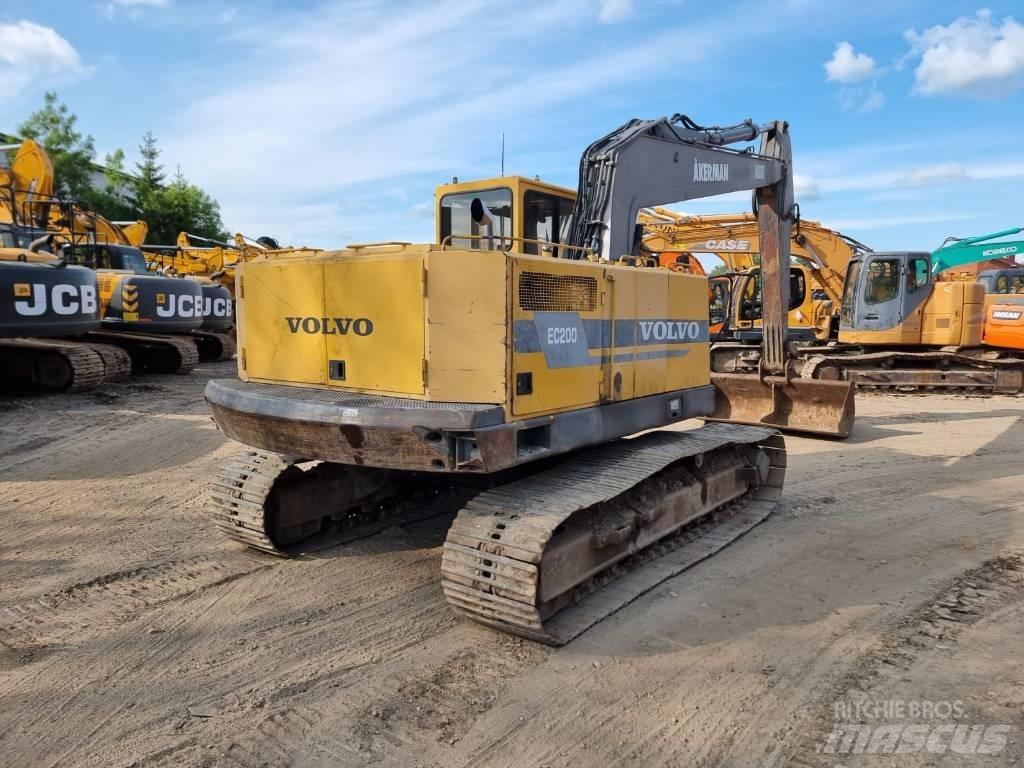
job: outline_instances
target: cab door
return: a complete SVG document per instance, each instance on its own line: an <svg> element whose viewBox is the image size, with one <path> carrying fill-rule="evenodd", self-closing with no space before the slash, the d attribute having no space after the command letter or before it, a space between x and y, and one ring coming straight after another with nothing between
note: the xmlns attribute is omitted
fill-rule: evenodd
<svg viewBox="0 0 1024 768"><path fill-rule="evenodd" d="M860 289L857 293L857 303L853 325L858 330L886 330L894 328L901 323L904 313L903 297L900 290L904 260L901 255L885 254L885 255L866 257L860 273Z"/></svg>
<svg viewBox="0 0 1024 768"><path fill-rule="evenodd" d="M884 253L866 256L862 263L851 262L848 282L852 279L856 283L847 285L843 301L840 330L873 332L888 331L892 333L874 340L878 343L914 342L920 335L923 304L929 296L931 287L930 258L927 253Z"/></svg>

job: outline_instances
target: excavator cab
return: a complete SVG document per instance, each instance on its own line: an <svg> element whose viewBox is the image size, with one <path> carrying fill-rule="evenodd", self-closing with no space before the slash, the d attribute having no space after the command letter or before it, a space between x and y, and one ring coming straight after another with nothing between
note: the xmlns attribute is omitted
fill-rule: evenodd
<svg viewBox="0 0 1024 768"><path fill-rule="evenodd" d="M445 247L475 250L507 250L513 246L525 254L558 257L558 244L566 242L572 223L572 214L576 196L573 190L518 176L509 176L461 183L456 180L437 189L436 231L438 243Z"/></svg>
<svg viewBox="0 0 1024 768"><path fill-rule="evenodd" d="M756 267L749 271L737 274L734 290L737 297L733 337L739 340L757 342L761 341L762 299L762 282L760 269ZM791 318L809 320L812 311L808 277L804 267L796 265L790 268L789 310ZM814 338L813 328L808 325L793 325L788 328L788 339L809 340Z"/></svg>
<svg viewBox="0 0 1024 768"><path fill-rule="evenodd" d="M981 342L984 289L979 283L960 281L934 282L931 255L926 252L876 252L851 260L847 273L840 313L839 341L846 343L888 345L974 346Z"/></svg>
<svg viewBox="0 0 1024 768"><path fill-rule="evenodd" d="M986 294L1024 294L1024 267L993 270L986 270L978 273L977 281L986 287Z"/></svg>

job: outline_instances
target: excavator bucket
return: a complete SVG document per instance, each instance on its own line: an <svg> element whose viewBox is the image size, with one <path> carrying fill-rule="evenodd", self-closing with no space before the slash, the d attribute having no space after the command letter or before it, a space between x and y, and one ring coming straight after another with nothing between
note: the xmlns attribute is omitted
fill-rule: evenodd
<svg viewBox="0 0 1024 768"><path fill-rule="evenodd" d="M742 374L712 373L712 382L716 388L715 412L706 420L773 427L782 431L841 438L849 437L855 417L853 384L849 382L794 378L789 380L781 376L767 376L762 380L757 375Z"/></svg>

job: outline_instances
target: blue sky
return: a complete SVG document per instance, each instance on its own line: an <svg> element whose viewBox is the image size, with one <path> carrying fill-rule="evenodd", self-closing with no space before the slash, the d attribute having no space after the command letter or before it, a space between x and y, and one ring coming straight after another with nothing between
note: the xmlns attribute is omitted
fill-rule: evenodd
<svg viewBox="0 0 1024 768"><path fill-rule="evenodd" d="M149 129L158 137L168 171L176 167L220 199L227 227L254 236L271 234L288 243L339 247L348 241L432 239L432 188L448 179L497 175L501 132L506 132L506 170L574 186L579 154L589 142L630 118L685 113L704 125L785 119L792 125L798 198L805 218L821 220L877 248L934 248L948 235L966 236L1024 224L1024 6L1017 2L883 2L829 3L794 0L718 3L618 0L379 2L128 0L33 0L0 4L0 131L12 131L52 88L68 103L101 152L121 146L133 161L140 136ZM693 214L749 209L749 197L739 194L675 206Z"/></svg>

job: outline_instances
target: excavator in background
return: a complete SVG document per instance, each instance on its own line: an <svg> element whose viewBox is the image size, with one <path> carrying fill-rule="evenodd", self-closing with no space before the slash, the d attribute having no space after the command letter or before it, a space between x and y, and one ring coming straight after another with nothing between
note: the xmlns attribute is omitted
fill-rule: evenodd
<svg viewBox="0 0 1024 768"><path fill-rule="evenodd" d="M166 307L156 306L153 316L172 321L155 326L148 319L146 328L162 333L185 333L196 346L199 360L218 361L232 359L237 348L230 332L233 326L233 305L230 291L211 279L179 274L173 271L154 270L141 249L149 230L145 221L114 223L94 212L66 205L66 214L53 222L62 229L58 241L71 248L81 262L101 271L101 289L105 270L114 270L119 273L129 272L135 275L180 280L173 291L163 290L156 293L158 304L165 303ZM194 294L196 287L200 293L198 305L192 310L187 295ZM175 310L189 321L174 320ZM116 292L116 286L112 286L111 294ZM197 314L200 323L194 322Z"/></svg>
<svg viewBox="0 0 1024 768"><path fill-rule="evenodd" d="M861 255L850 262L841 307L838 343L829 349L808 348L800 351L806 357L799 374L817 379L854 381L859 387L908 391L939 390L1001 394L1024 393L1024 303L1013 294L1013 269L1004 275L979 273L979 281L937 280L936 276L960 265L978 262L1024 244L997 240L1023 230L1011 229L983 236L954 241L932 252L880 252Z"/></svg>
<svg viewBox="0 0 1024 768"><path fill-rule="evenodd" d="M107 379L105 359L98 350L80 342L60 340L60 337L76 337L100 327L97 275L89 269L72 265L40 250L42 243L32 243L28 248L10 247L0 221L0 236L5 244L0 250L0 390L8 392L76 392L93 388ZM104 350L108 356L119 351ZM0 176L7 170L0 167Z"/></svg>
<svg viewBox="0 0 1024 768"><path fill-rule="evenodd" d="M258 256L310 255L321 250L315 248L287 246L283 247L273 238L266 236L253 239L237 232L232 243L215 240L180 231L175 245L140 245L146 256L149 269L163 273L209 280L227 289L233 302L236 297L235 275L237 264Z"/></svg>
<svg viewBox="0 0 1024 768"><path fill-rule="evenodd" d="M101 310L97 275L93 270L73 264L46 250L50 236L33 236L28 233L45 233L50 214L49 201L53 199L53 176L49 158L35 141L18 144L0 147L0 338L0 389L16 392L75 392L90 389L101 383L120 380L130 373L130 358L122 349L85 336L101 326ZM9 163L8 151L17 152Z"/></svg>
<svg viewBox="0 0 1024 768"><path fill-rule="evenodd" d="M764 519L777 503L785 470L785 444L769 425L843 436L853 420L850 384L787 379L786 317L793 170L786 123L705 128L678 114L671 119L633 120L589 146L580 160L579 192L574 201L557 188L513 176L438 188L436 244L378 243L284 259L259 256L239 266L239 379L210 381L205 396L222 432L252 447L226 463L210 490L214 519L223 532L250 547L280 555L333 521L360 521L388 510L419 509L415 494L429 492L435 509L446 498L458 512L443 548L442 587L451 608L474 620L542 642L561 645L655 584L706 557ZM755 191L762 247L764 327L761 377L713 375L709 364L707 280L659 267L640 255L636 227L639 208L746 189ZM712 423L691 431L650 431L694 416L760 424ZM760 152L729 146L761 138Z"/></svg>
<svg viewBox="0 0 1024 768"><path fill-rule="evenodd" d="M217 359L234 343L227 334L198 330L203 323L203 291L197 282L150 274L137 244L145 239L146 227L142 221L121 228L101 216L54 195L53 166L43 147L32 140L21 141L4 177L4 206L0 221L11 244L24 248L41 239L60 261L89 268L97 273L101 327L81 340L100 352L106 364L106 379L122 378L130 372L187 373L198 363L201 345L207 358Z"/></svg>
<svg viewBox="0 0 1024 768"><path fill-rule="evenodd" d="M758 224L755 215L748 213L687 216L660 207L641 219L644 224L643 246L654 252L712 253L720 258L730 271L717 277L729 285L724 324L716 341L736 340L743 342L760 341L760 293ZM845 270L850 258L869 249L855 240L823 226L819 222L800 219L795 224L791 245L794 263L791 268L789 334L791 339L827 341L835 335Z"/></svg>
<svg viewBox="0 0 1024 768"><path fill-rule="evenodd" d="M233 301L235 290L235 267L243 258L243 250L235 244L213 240L184 232L180 232L174 245L149 244L141 244L149 269L164 274L208 279L224 287L229 293Z"/></svg>

